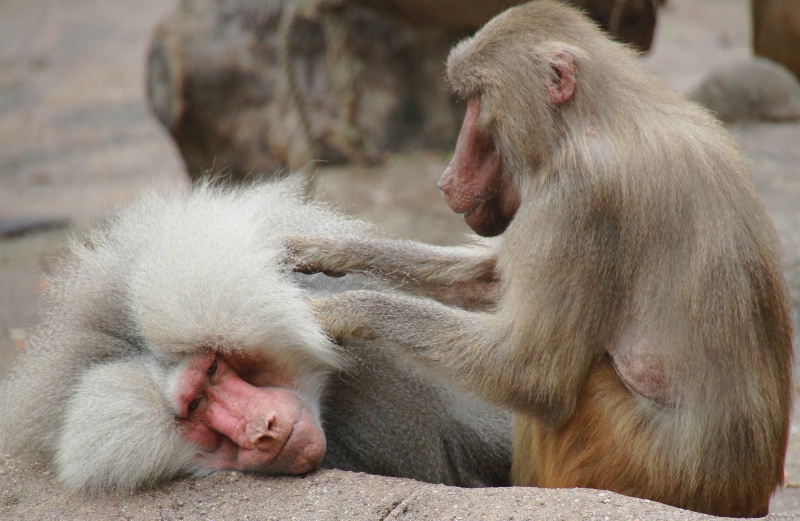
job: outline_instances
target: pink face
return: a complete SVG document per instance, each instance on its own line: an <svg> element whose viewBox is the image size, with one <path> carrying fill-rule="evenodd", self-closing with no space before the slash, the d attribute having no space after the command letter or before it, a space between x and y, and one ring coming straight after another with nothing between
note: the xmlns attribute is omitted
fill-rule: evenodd
<svg viewBox="0 0 800 521"><path fill-rule="evenodd" d="M193 359L178 380L174 400L180 410L176 420L184 438L200 447L204 451L202 465L208 468L263 472L273 474L301 474L316 469L325 454L326 442L324 434L307 403L291 389L291 381L267 365L211 353ZM253 365L259 365L260 370L253 370Z"/></svg>
<svg viewBox="0 0 800 521"><path fill-rule="evenodd" d="M452 210L463 215L468 225L477 233L484 236L494 236L503 232L513 218L520 204L518 191L514 185L506 182L502 169L502 158L493 141L492 137L477 124L481 109L481 98L476 96L467 100L467 109L457 142L453 158L440 179L438 184Z"/></svg>

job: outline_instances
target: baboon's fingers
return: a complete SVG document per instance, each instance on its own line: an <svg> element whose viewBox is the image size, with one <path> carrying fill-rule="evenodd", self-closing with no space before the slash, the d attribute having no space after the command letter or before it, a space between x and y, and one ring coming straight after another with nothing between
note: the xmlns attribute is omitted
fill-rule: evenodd
<svg viewBox="0 0 800 521"><path fill-rule="evenodd" d="M305 237L288 234L284 234L281 238L286 264L292 266L293 271L305 274L311 274L322 273L330 277L341 277L346 274L344 271L327 268L322 264L322 259L326 258L328 252L318 247L319 239L312 237Z"/></svg>
<svg viewBox="0 0 800 521"><path fill-rule="evenodd" d="M316 299L311 301L315 311L316 316L326 333L338 342L347 337L356 337L368 340L375 338L375 333L362 318L361 320L358 314L350 312L346 296L343 298L339 297Z"/></svg>

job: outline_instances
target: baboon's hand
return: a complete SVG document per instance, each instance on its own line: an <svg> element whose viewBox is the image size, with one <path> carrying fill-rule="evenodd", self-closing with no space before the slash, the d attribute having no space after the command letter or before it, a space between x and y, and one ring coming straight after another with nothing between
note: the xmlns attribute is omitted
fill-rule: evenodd
<svg viewBox="0 0 800 521"><path fill-rule="evenodd" d="M340 277L346 274L343 270L334 269L329 266L335 262L333 258L334 254L331 250L336 249L332 240L328 238L284 234L281 238L288 264L293 267L294 271L306 274L322 273L332 277Z"/></svg>
<svg viewBox="0 0 800 521"><path fill-rule="evenodd" d="M347 337L357 337L368 340L375 338L375 332L369 325L365 316L358 312L358 302L353 298L355 292L349 292L335 297L316 299L311 301L317 317L324 329L334 340L339 341Z"/></svg>

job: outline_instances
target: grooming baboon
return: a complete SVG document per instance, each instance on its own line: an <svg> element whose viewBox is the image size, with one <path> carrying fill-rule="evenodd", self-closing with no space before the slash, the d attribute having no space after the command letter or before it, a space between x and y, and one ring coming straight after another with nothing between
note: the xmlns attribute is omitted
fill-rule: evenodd
<svg viewBox="0 0 800 521"><path fill-rule="evenodd" d="M44 318L0 395L0 448L6 452L39 455L55 466L59 479L70 487L89 490L115 489L130 490L178 475L232 469L264 473L302 473L323 466L467 486L508 484L512 427L510 415L451 388L399 361L397 351L358 339L337 349L315 321L309 299L356 287L381 287L363 277L308 277L293 273L279 239L282 233L369 233L366 225L299 199L294 185L285 181L244 190L200 186L190 193L147 197L92 233L84 244L78 241L51 282Z"/></svg>
<svg viewBox="0 0 800 521"><path fill-rule="evenodd" d="M755 191L746 161L723 127L702 109L665 89L626 47L610 40L580 13L557 2L540 0L506 11L452 50L446 68L453 92L466 100L466 113L454 157L439 183L449 204L479 235L503 235L487 247L451 248L346 237L338 239L286 238L297 257L297 270L337 273L365 270L426 285L467 288L496 281L496 306L477 312L423 298L358 290L314 302L319 316L332 335L386 338L426 365L516 413L512 483L519 485L601 488L716 515L753 516L766 514L771 493L782 481L792 389L791 322L776 233Z"/></svg>

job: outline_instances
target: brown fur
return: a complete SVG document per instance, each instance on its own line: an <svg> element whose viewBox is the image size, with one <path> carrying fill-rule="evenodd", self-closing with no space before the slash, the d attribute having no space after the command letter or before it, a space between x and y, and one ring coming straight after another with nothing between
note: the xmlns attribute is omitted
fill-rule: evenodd
<svg viewBox="0 0 800 521"><path fill-rule="evenodd" d="M610 363L602 362L591 372L574 414L566 424L555 429L542 426L535 418L519 414L515 419L514 453L530 455L525 459L517 459L512 466L511 483L551 488L584 487L620 491L628 495L646 498L687 509L715 514L753 517L767 515L767 499L775 485L769 480L753 482L746 468L737 476L720 479L715 468L705 467L703 481L689 474L671 461L668 454L659 454L652 449L657 443L648 425L650 419L646 410L634 403L637 399L616 379Z"/></svg>
<svg viewBox="0 0 800 521"><path fill-rule="evenodd" d="M477 248L438 248L402 241L287 239L304 268L336 272L371 271L416 288L415 295L438 296L424 287L446 284L469 293L478 277L495 288L479 312L428 298L357 291L314 302L319 316L332 336L386 337L398 343L415 359L518 413L512 482L518 485L601 488L718 515L751 516L766 513L771 492L782 482L792 394L791 322L776 233L755 191L746 161L725 130L707 112L667 90L643 67L633 52L608 38L581 14L557 2L541 0L506 11L451 52L447 73L454 92L467 100L468 110L455 155L440 184L450 205L479 233L502 234L498 240ZM488 187L494 170L507 194L476 194L475 187ZM482 207L504 203L513 213Z"/></svg>

